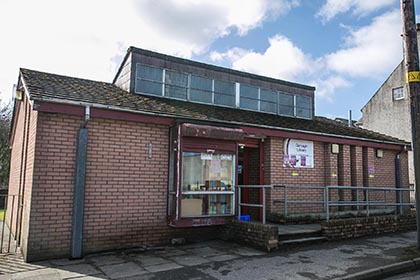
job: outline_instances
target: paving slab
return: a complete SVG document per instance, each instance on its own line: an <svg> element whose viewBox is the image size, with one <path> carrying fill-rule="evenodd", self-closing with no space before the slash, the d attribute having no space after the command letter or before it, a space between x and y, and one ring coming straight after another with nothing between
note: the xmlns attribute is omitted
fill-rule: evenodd
<svg viewBox="0 0 420 280"><path fill-rule="evenodd" d="M215 262L219 262L231 260L239 258L241 256L230 254L222 254L224 255L219 255L207 258L210 261Z"/></svg>
<svg viewBox="0 0 420 280"><path fill-rule="evenodd" d="M91 262L97 266L105 266L113 264L123 263L127 261L126 260L120 257L113 254L108 254L110 255L97 255L91 256L85 259L89 262Z"/></svg>
<svg viewBox="0 0 420 280"><path fill-rule="evenodd" d="M107 276L112 279L119 279L133 276L137 276L142 275L148 273L148 272L143 269L138 265L133 262L127 262L123 263L115 264L104 266L100 268L106 275Z"/></svg>
<svg viewBox="0 0 420 280"><path fill-rule="evenodd" d="M99 275L89 276L85 276L74 278L68 279L71 280L102 280L109 279L108 277L103 274L97 274Z"/></svg>
<svg viewBox="0 0 420 280"><path fill-rule="evenodd" d="M161 257L149 255L140 254L142 255L138 255L131 258L139 262L144 266L149 266L167 263L172 261L170 261Z"/></svg>
<svg viewBox="0 0 420 280"><path fill-rule="evenodd" d="M49 263L55 266L63 266L79 264L86 262L84 261L86 260L82 259L71 260L67 258L62 258L60 259L54 259L49 261ZM46 265L46 262L41 262L38 264L42 265Z"/></svg>
<svg viewBox="0 0 420 280"><path fill-rule="evenodd" d="M187 253L186 251L180 249L172 248L169 247L163 250L160 250L153 252L157 255L168 257L184 255L188 254Z"/></svg>
<svg viewBox="0 0 420 280"><path fill-rule="evenodd" d="M88 276L102 273L90 264L82 263L78 263L80 264L68 265L59 267L57 270L61 278L62 279L78 277L84 276Z"/></svg>
<svg viewBox="0 0 420 280"><path fill-rule="evenodd" d="M258 256L265 255L266 253L255 249L244 247L239 247L241 248L236 248L230 251L233 253L237 255L246 256L248 257L253 256Z"/></svg>
<svg viewBox="0 0 420 280"><path fill-rule="evenodd" d="M206 246L204 247L202 247L194 248L186 250L189 254L192 254L204 257L208 257L218 255L223 254L223 252L219 250Z"/></svg>
<svg viewBox="0 0 420 280"><path fill-rule="evenodd" d="M43 268L45 269L41 269L32 271L28 271L15 274L12 274L12 275L11 279L16 280L59 280L60 278L58 271L52 268Z"/></svg>
<svg viewBox="0 0 420 280"><path fill-rule="evenodd" d="M203 264L210 262L210 261L204 258L197 256L188 255L186 256L180 256L172 257L171 259L180 264L186 266L193 266Z"/></svg>
<svg viewBox="0 0 420 280"><path fill-rule="evenodd" d="M183 268L183 266L173 262L169 262L171 263L157 264L159 265L148 266L144 267L144 269L152 273L154 273L164 271L172 270L176 269Z"/></svg>

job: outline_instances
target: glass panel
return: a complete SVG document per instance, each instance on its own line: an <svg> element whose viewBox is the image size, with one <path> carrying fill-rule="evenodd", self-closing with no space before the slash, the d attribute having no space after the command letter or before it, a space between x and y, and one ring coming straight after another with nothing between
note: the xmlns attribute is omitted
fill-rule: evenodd
<svg viewBox="0 0 420 280"><path fill-rule="evenodd" d="M160 96L162 96L162 83L153 82L144 80L140 80L138 79L136 80L135 91L137 93L142 93L155 95Z"/></svg>
<svg viewBox="0 0 420 280"><path fill-rule="evenodd" d="M261 89L260 92L260 99L266 101L270 101L276 103L277 101L277 92L269 90L263 89Z"/></svg>
<svg viewBox="0 0 420 280"><path fill-rule="evenodd" d="M296 116L298 117L307 118L309 118L307 119L312 118L312 113L310 109L296 108Z"/></svg>
<svg viewBox="0 0 420 280"><path fill-rule="evenodd" d="M240 101L240 108L255 110L258 110L258 100L246 98L242 98L241 96Z"/></svg>
<svg viewBox="0 0 420 280"><path fill-rule="evenodd" d="M279 93L279 104L281 105L294 106L294 96L290 94Z"/></svg>
<svg viewBox="0 0 420 280"><path fill-rule="evenodd" d="M233 96L217 93L215 91L214 96L214 104L221 105L229 106L231 107L235 107L236 99L234 95Z"/></svg>
<svg viewBox="0 0 420 280"><path fill-rule="evenodd" d="M192 152L184 152L183 154L182 187L183 191L233 191L234 161L234 156L230 154L207 154Z"/></svg>
<svg viewBox="0 0 420 280"><path fill-rule="evenodd" d="M293 116L294 116L294 108L293 106L289 106L279 105L279 109L278 114L282 115Z"/></svg>
<svg viewBox="0 0 420 280"><path fill-rule="evenodd" d="M137 67L137 78L145 79L155 81L162 82L163 73L163 69L138 64Z"/></svg>
<svg viewBox="0 0 420 280"><path fill-rule="evenodd" d="M221 215L233 215L233 194L188 194L186 195L182 195L181 206L181 217L190 217L206 215L207 216L215 215L213 216Z"/></svg>
<svg viewBox="0 0 420 280"><path fill-rule="evenodd" d="M198 89L211 92L212 90L212 79L209 79L197 76L191 75L191 80L190 84L191 88Z"/></svg>
<svg viewBox="0 0 420 280"><path fill-rule="evenodd" d="M208 103L212 103L212 93L211 91L207 91L192 89L190 89L190 100L193 101Z"/></svg>
<svg viewBox="0 0 420 280"><path fill-rule="evenodd" d="M165 96L170 97L186 100L187 94L187 88L175 86L167 85L165 85Z"/></svg>
<svg viewBox="0 0 420 280"><path fill-rule="evenodd" d="M166 84L174 85L182 87L187 87L188 79L188 75L187 75L183 73L166 70L165 81Z"/></svg>
<svg viewBox="0 0 420 280"><path fill-rule="evenodd" d="M271 102L260 101L260 111L265 112L275 113L277 112L276 107L276 103L272 102Z"/></svg>
<svg viewBox="0 0 420 280"><path fill-rule="evenodd" d="M296 107L308 109L312 108L311 107L311 98L306 96L301 96L297 95L296 98Z"/></svg>
<svg viewBox="0 0 420 280"><path fill-rule="evenodd" d="M231 95L235 96L235 83L222 81L218 80L215 80L214 83L214 91L220 93L222 93L226 95Z"/></svg>
<svg viewBox="0 0 420 280"><path fill-rule="evenodd" d="M256 99L258 99L258 88L252 87L245 85L241 84L240 87L240 97L246 97Z"/></svg>

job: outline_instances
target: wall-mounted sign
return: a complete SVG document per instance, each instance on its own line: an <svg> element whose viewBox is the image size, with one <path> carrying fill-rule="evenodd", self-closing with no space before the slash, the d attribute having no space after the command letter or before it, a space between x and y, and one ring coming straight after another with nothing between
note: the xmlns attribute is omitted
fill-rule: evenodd
<svg viewBox="0 0 420 280"><path fill-rule="evenodd" d="M285 139L284 143L283 152L283 167L306 168L314 168L313 149L313 141L307 141L291 139Z"/></svg>

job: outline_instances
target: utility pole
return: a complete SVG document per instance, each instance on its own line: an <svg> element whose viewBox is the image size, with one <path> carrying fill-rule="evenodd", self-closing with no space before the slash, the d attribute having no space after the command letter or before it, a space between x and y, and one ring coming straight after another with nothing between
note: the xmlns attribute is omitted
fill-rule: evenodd
<svg viewBox="0 0 420 280"><path fill-rule="evenodd" d="M416 213L417 229L417 248L420 249L420 95L420 81L419 62L417 34L415 19L415 15L414 0L401 0L401 8L403 27L402 33L404 44L404 56L406 75L406 79L408 95L410 98L411 122L412 128L412 145L414 162L415 180Z"/></svg>

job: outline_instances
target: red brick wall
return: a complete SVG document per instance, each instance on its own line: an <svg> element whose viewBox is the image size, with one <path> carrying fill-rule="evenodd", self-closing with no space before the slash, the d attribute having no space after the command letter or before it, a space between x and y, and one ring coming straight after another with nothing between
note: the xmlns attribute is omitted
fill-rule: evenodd
<svg viewBox="0 0 420 280"><path fill-rule="evenodd" d="M283 145L283 139L279 138L266 139L265 151L264 172L267 184L295 186L348 186L395 187L395 157L399 151L385 150L383 158L376 158L376 149L368 147L351 147L347 145L340 145L339 154L331 154L331 144L314 142L314 168L294 168L283 167L281 158ZM284 188L277 188L268 194L267 199L268 203L267 210L269 216L273 214L280 215L284 214ZM309 190L301 191L287 190L287 200L323 200L323 190ZM322 205L300 205L289 203L287 209L289 214L317 214L325 212ZM356 193L349 190L341 191L332 188L329 192L330 201L350 201L356 199ZM402 152L401 157L404 181L403 186L408 189L408 181L407 152ZM370 199L383 200L384 196L383 191L369 191ZM395 202L395 192L391 191L387 193L387 202ZM346 210L353 209L348 207L331 207L329 211ZM359 199L364 200L364 194L359 190ZM298 176L291 175L296 172Z"/></svg>
<svg viewBox="0 0 420 280"><path fill-rule="evenodd" d="M13 142L11 148L10 176L9 179L9 195L8 208L6 220L16 240L19 241L23 251L26 252L28 245L29 223L30 218L31 198L33 175L36 135L38 112L32 111L26 95L24 93L22 101L16 101L14 117L16 121L14 128ZM14 201L12 200L12 196L15 196ZM13 209L13 220L12 217L12 211ZM18 207L20 203L21 207Z"/></svg>
<svg viewBox="0 0 420 280"><path fill-rule="evenodd" d="M324 159L324 144L319 142L314 142L314 168L293 168L283 167L283 161L282 157L283 151L283 138L270 138L265 141L265 159L264 164L267 184L285 186L325 186L325 181L326 165ZM284 188L276 188L268 193L267 200L269 204L268 209L268 214L276 213L283 214L285 204L281 203L284 199ZM315 200L319 201L323 199L323 190L316 189L306 190L304 192L293 189L287 191L288 200ZM318 212L322 211L323 207L317 204L303 206L296 204L290 204L288 207L288 214L298 213L302 211ZM298 176L294 176L293 173L298 174Z"/></svg>
<svg viewBox="0 0 420 280"><path fill-rule="evenodd" d="M213 227L186 229L175 229L168 226L166 218L169 130L168 126L101 119L91 119L88 124L88 149L87 160L83 247L84 253L121 248L168 243L172 237L180 236L190 238L207 238L217 235L218 227ZM30 227L30 235L27 256L28 261L57 257L68 257L70 253L71 237L71 225L77 131L83 122L81 117L56 114L39 113L34 178ZM152 158L148 158L148 146L151 142L153 146Z"/></svg>

